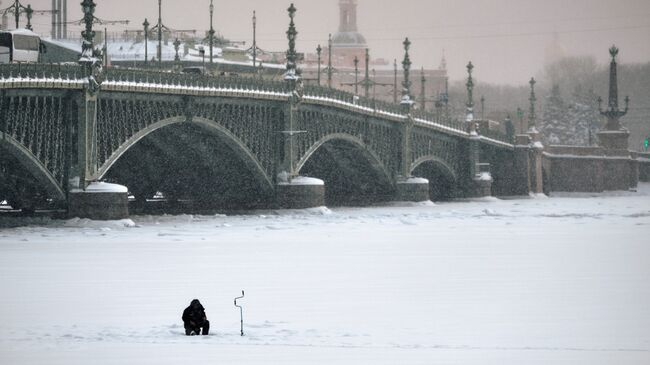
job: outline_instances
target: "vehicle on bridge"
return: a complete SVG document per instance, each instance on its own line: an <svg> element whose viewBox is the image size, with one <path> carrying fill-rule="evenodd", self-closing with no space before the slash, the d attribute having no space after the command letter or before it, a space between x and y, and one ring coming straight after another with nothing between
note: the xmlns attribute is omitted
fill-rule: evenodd
<svg viewBox="0 0 650 365"><path fill-rule="evenodd" d="M40 54L44 52L44 47L39 36L31 31L24 29L17 29L19 30L0 31L0 64L15 63L34 63L39 62Z"/></svg>

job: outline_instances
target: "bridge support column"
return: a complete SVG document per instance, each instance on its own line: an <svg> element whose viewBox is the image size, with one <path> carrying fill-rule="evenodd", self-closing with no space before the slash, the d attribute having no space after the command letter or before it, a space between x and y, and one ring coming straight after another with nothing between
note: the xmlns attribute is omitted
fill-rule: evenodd
<svg viewBox="0 0 650 365"><path fill-rule="evenodd" d="M543 146L539 140L539 133L526 134L518 135L515 147L512 177L512 195L518 195L543 194L544 190L543 179Z"/></svg>
<svg viewBox="0 0 650 365"><path fill-rule="evenodd" d="M278 177L278 184L276 187L276 199L277 207L283 209L304 209L325 206L325 185L323 181L318 179L299 176L294 178L284 177Z"/></svg>
<svg viewBox="0 0 650 365"><path fill-rule="evenodd" d="M68 216L71 218L84 218L96 220L116 220L128 218L128 189L120 185L104 183L91 183L84 189L75 189L70 191L68 202Z"/></svg>
<svg viewBox="0 0 650 365"><path fill-rule="evenodd" d="M470 162L469 173L470 181L466 195L469 197L484 197L492 195L492 186L493 180L489 168L489 164L480 162L480 138L474 129L469 141L469 164Z"/></svg>
<svg viewBox="0 0 650 365"><path fill-rule="evenodd" d="M544 147L541 141L540 134L535 129L530 133L532 142L530 146L529 158L530 162L529 164L530 186L530 193L535 194L544 194L543 175L543 157Z"/></svg>
<svg viewBox="0 0 650 365"><path fill-rule="evenodd" d="M400 179L396 185L396 201L405 202L422 202L430 200L429 187L429 180L422 178L413 177L406 179Z"/></svg>

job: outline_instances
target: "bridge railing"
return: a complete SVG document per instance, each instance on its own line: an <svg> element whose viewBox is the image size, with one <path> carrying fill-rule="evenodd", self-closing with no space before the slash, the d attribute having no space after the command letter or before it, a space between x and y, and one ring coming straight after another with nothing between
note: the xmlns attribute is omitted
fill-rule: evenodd
<svg viewBox="0 0 650 365"><path fill-rule="evenodd" d="M498 130L493 130L482 128L484 129L479 129L479 134L484 137L491 139L508 144L514 144L513 136L509 136Z"/></svg>
<svg viewBox="0 0 650 365"><path fill-rule="evenodd" d="M84 71L82 66L77 64L27 64L17 63L15 64L0 64L0 79L10 79L14 78L29 79L59 79L76 80L84 77Z"/></svg>
<svg viewBox="0 0 650 365"><path fill-rule="evenodd" d="M232 76L214 76L178 73L152 70L132 69L113 69L106 70L105 75L107 81L117 82L140 83L144 84L149 83L168 86L226 89L281 93L285 94L289 92L286 83L277 81L263 80L252 78Z"/></svg>
<svg viewBox="0 0 650 365"><path fill-rule="evenodd" d="M419 119L431 123L441 125L448 128L453 130L465 132L466 128L465 124L457 119L451 117L440 113L433 113L429 111L419 110L415 110L411 113L415 119Z"/></svg>
<svg viewBox="0 0 650 365"><path fill-rule="evenodd" d="M399 105L394 104L374 99L357 96L351 93L341 90L315 85L306 85L304 88L304 94L309 97L334 100L358 106L363 108L390 113L398 115L402 115L403 113Z"/></svg>

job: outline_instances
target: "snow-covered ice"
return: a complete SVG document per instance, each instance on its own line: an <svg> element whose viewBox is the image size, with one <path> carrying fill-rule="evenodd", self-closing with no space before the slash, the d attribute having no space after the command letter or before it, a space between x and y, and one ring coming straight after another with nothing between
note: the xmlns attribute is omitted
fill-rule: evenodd
<svg viewBox="0 0 650 365"><path fill-rule="evenodd" d="M650 185L644 185L635 193L562 195L543 199L486 200L430 204L391 205L365 208L321 208L304 211L267 211L238 216L138 216L120 222L21 220L22 227L0 229L0 364L177 364L181 363L278 364L650 364ZM201 299L215 332L207 337L184 337L180 314L193 298ZM245 289L244 309L245 337L239 337L239 314L232 301ZM4 218L0 225L14 227L18 222Z"/></svg>

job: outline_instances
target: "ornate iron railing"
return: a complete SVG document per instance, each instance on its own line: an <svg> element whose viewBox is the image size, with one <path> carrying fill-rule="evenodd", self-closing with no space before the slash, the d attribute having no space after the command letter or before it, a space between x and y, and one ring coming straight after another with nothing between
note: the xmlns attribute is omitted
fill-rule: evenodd
<svg viewBox="0 0 650 365"><path fill-rule="evenodd" d="M494 130L486 129L483 128L478 131L481 136L501 142L508 144L514 144L514 141L505 134L498 130Z"/></svg>
<svg viewBox="0 0 650 365"><path fill-rule="evenodd" d="M0 65L0 79L20 78L23 79L61 79L74 80L84 78L84 71L82 66L77 64L24 64L18 63L16 64L4 64Z"/></svg>
<svg viewBox="0 0 650 365"><path fill-rule="evenodd" d="M277 81L265 80L254 78L231 76L214 76L160 71L154 70L132 69L108 69L105 73L105 80L115 82L148 83L163 85L204 88L229 89L283 93L288 93L289 89L285 83Z"/></svg>

